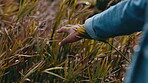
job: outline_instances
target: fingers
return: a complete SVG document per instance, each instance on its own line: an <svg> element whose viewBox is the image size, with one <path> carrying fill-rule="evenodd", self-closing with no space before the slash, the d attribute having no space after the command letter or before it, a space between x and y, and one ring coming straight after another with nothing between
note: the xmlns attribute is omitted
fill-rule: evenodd
<svg viewBox="0 0 148 83"><path fill-rule="evenodd" d="M70 33L69 32L67 27L63 27L59 29L55 32L60 33L64 33L62 32L66 33Z"/></svg>
<svg viewBox="0 0 148 83"><path fill-rule="evenodd" d="M80 38L76 36L78 36L78 33L72 33L70 34L58 44L61 46L62 46L68 43L70 43L80 40Z"/></svg>
<svg viewBox="0 0 148 83"><path fill-rule="evenodd" d="M81 39L77 36L81 36L79 35L81 34L75 31L75 29L80 26L78 25L69 25L65 26L61 28L56 31L58 33L68 33L69 35L58 44L61 46L62 46L68 43L71 43L79 40Z"/></svg>

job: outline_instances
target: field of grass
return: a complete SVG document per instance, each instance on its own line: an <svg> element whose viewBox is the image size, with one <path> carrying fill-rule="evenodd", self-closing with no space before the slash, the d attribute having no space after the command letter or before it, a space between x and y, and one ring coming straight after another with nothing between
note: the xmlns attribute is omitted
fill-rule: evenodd
<svg viewBox="0 0 148 83"><path fill-rule="evenodd" d="M0 83L121 83L123 82L127 67L131 60L133 52L133 47L138 44L138 40L141 33L135 33L131 35L127 36L123 36L109 39L105 42L103 42L87 39L83 39L77 42L69 44L62 46L57 45L61 40L67 36L67 34L59 34L55 32L58 28L70 24L83 24L86 19L97 13L101 12L112 5L120 1L121 0L110 0L102 1L104 0L99 0L96 7L96 0L0 0Z"/></svg>

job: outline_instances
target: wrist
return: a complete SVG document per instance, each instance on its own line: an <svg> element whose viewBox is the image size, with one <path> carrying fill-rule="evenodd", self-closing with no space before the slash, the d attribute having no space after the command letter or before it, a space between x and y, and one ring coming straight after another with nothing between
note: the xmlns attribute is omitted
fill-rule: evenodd
<svg viewBox="0 0 148 83"><path fill-rule="evenodd" d="M84 25L78 25L79 27L80 28L76 28L76 32L78 32L80 37L88 39L92 39L91 38L87 32L86 31L84 27Z"/></svg>

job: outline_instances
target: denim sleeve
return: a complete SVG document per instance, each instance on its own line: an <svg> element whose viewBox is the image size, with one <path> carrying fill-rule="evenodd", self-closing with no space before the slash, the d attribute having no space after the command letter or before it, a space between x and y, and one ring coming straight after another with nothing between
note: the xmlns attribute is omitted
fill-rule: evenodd
<svg viewBox="0 0 148 83"><path fill-rule="evenodd" d="M93 39L101 41L102 40L104 40L108 38L117 36L124 35L133 34L131 33L141 31L144 24L145 18L144 19L145 15L146 4L147 6L146 0L126 0L119 3L114 6L111 7L105 11L90 18L86 20L84 26L86 30L86 31Z"/></svg>

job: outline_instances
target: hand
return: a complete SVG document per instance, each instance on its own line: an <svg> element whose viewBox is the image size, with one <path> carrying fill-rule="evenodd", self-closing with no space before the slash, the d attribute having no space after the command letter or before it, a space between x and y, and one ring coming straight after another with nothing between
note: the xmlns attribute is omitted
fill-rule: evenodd
<svg viewBox="0 0 148 83"><path fill-rule="evenodd" d="M61 28L56 31L58 33L68 33L69 35L58 44L61 46L62 46L68 43L76 42L77 41L81 39L80 36L82 35L76 31L76 28L80 28L79 27L84 25L68 25L66 26L65 26Z"/></svg>

